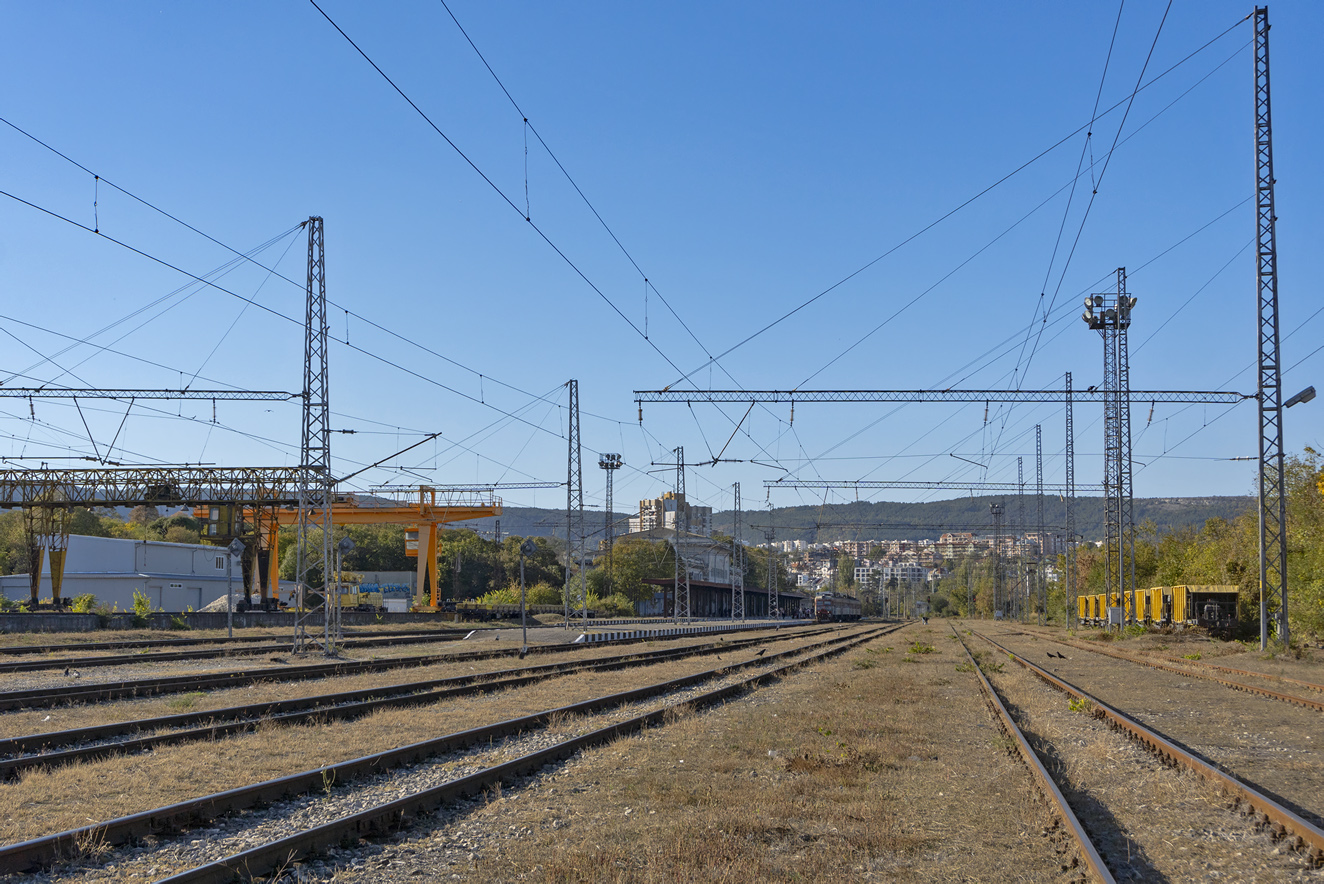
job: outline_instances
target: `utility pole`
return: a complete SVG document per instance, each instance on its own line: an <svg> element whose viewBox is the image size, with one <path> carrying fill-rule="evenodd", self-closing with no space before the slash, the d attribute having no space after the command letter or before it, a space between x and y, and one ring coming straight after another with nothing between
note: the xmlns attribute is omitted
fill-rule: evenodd
<svg viewBox="0 0 1324 884"><path fill-rule="evenodd" d="M1046 596L1046 584L1043 565L1046 559L1044 507L1042 425L1036 425L1036 495L1038 540L1037 545L1037 564L1040 566L1036 568L1039 593L1039 626L1045 626L1047 619Z"/></svg>
<svg viewBox="0 0 1324 884"><path fill-rule="evenodd" d="M621 455L617 453L600 454L599 465L606 473L606 508L604 531L607 548L606 592L609 596L612 592L612 568L614 539L613 486L613 480L614 472L622 466L623 461Z"/></svg>
<svg viewBox="0 0 1324 884"><path fill-rule="evenodd" d="M682 534L688 535L688 508L685 496L685 466L683 446L678 446L674 451L676 458L675 491L675 513L673 518L674 538L675 569L673 614L676 622L689 622L691 618L690 606L691 598L688 564L682 554Z"/></svg>
<svg viewBox="0 0 1324 884"><path fill-rule="evenodd" d="M1065 474L1066 490L1064 496L1065 520L1065 559L1066 575L1065 590L1067 610L1065 622L1068 628L1074 628L1077 624L1078 607L1076 590L1074 502L1075 490L1073 406L1072 399L1072 375L1068 371L1065 376L1066 397L1065 404Z"/></svg>
<svg viewBox="0 0 1324 884"><path fill-rule="evenodd" d="M1014 550L1017 563L1016 586L1012 614L1015 619L1025 620L1025 608L1028 598L1026 579L1024 548L1024 534L1026 529L1023 458L1017 457L1017 477L1018 492L1017 525L1013 535Z"/></svg>
<svg viewBox="0 0 1324 884"><path fill-rule="evenodd" d="M298 511L296 567L297 583L294 653L306 652L312 643L307 629L320 609L323 623L323 654L334 657L341 638L339 599L330 598L330 570L332 566L332 519L333 481L331 472L329 411L328 330L324 252L323 218L314 216L305 223L308 235L303 401L301 435L301 474ZM315 604L308 578L315 563L309 548L309 538L314 528L321 530L321 552L322 590L319 603Z"/></svg>
<svg viewBox="0 0 1324 884"><path fill-rule="evenodd" d="M1002 540L1002 520L1004 512L1003 504L990 504L990 512L993 522L993 609L994 619L998 619L998 615L1003 611L1002 592L1001 548Z"/></svg>
<svg viewBox="0 0 1324 884"><path fill-rule="evenodd" d="M1283 412L1276 261L1276 226L1270 97L1269 26L1267 7L1257 7L1254 12L1254 58L1257 264L1259 468L1258 483L1259 506L1259 559L1261 650L1267 650L1271 617L1279 640L1285 647L1290 641L1287 605L1286 491L1284 481Z"/></svg>
<svg viewBox="0 0 1324 884"><path fill-rule="evenodd" d="M732 548L732 619L745 620L744 575L744 551L742 539L742 508L740 482L735 482L733 486L734 508L734 518Z"/></svg>
<svg viewBox="0 0 1324 884"><path fill-rule="evenodd" d="M586 576L584 562L585 525L583 503L582 453L580 441L580 421L578 380L572 379L567 382L569 393L567 500L567 555L565 589L563 595L565 625L568 629L572 608L570 601L573 584L573 566L577 562L579 567L580 585L579 597L582 602L582 617L586 628L588 615Z"/></svg>

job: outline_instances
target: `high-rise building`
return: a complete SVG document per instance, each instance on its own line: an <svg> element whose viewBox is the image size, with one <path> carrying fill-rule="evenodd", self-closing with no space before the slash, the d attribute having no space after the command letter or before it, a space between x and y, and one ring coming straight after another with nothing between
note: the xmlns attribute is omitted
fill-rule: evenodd
<svg viewBox="0 0 1324 884"><path fill-rule="evenodd" d="M659 498L639 501L639 516L630 518L630 531L633 533L661 528L674 530L678 504L682 519L688 515L688 533L706 536L712 536L712 507L689 504L682 495L678 502L676 493L667 491Z"/></svg>

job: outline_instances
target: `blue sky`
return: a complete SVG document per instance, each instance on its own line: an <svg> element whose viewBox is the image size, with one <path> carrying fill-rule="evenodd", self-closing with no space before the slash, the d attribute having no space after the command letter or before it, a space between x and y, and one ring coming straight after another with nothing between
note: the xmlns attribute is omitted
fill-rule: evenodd
<svg viewBox="0 0 1324 884"><path fill-rule="evenodd" d="M333 406L337 470L344 475L439 430L443 436L353 482L358 489L381 483L565 480L565 380L580 380L588 502L602 504L596 452L620 451L617 509L664 490L672 446L698 462L720 451L746 407L649 405L640 426L631 390L661 388L883 255L815 303L689 377L697 387L792 388L1059 387L1067 370L1080 388L1099 382L1102 343L1078 318L1082 294L1106 290L1121 264L1139 301L1130 338L1134 389L1254 389L1255 337L1251 42L1248 4L1174 1L1155 44L1166 3L1126 2L1100 93L1118 6L1111 3L544 4L450 0L450 8L535 129L530 130L440 2L318 2L470 160L446 143L310 4L0 4L7 35L0 116L98 175L242 252L300 283L307 249L296 224L313 214L324 216L333 337ZM299 388L301 383L303 290L245 261L217 280L231 296L108 241L108 236L201 277L235 256L1 125L1 190L106 234L100 237L9 198L0 198L0 276L5 384L135 387ZM1018 455L1033 476L1034 425L1043 425L1046 482L1062 481L1062 407L959 405L806 405L755 407L725 450L737 462L692 470L690 496L724 509L738 480L748 508L764 503L764 479L1014 479ZM1285 395L1320 380L1320 238L1321 5L1287 1L1270 7ZM1254 408L1135 406L1136 494L1158 496L1250 493L1256 444ZM189 402L131 411L110 455L114 461L275 465L296 463L300 417L294 405L220 404ZM0 401L0 455L61 458L105 451L125 416L121 405L42 402ZM1097 406L1076 411L1077 481L1101 479L1102 425ZM1324 405L1288 411L1288 450L1324 442ZM558 505L565 491L507 492L508 504ZM911 237L1060 141L1061 145L918 237ZM1127 102L1150 52L1146 81L1226 33ZM776 505L821 501L818 492L776 491ZM1051 301L1048 326L1035 345L1021 346ZM892 491L875 499L928 499L932 493ZM1085 136L1097 96L1102 114Z"/></svg>

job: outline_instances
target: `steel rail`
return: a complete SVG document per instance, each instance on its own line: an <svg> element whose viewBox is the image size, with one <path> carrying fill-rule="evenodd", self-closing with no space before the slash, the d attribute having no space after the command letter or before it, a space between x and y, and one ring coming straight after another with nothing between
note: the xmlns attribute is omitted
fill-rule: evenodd
<svg viewBox="0 0 1324 884"><path fill-rule="evenodd" d="M69 685L57 689L50 687L0 692L0 711L51 707L83 702L96 702L161 695L189 691L241 687L261 681L293 681L419 667L449 662L480 660L519 655L518 646L498 649L390 658L377 660L351 661L233 670L216 673L169 676L124 681ZM576 644L531 646L528 653L544 654L570 653L590 646L586 644ZM593 642L591 646L625 645L651 641L650 636Z"/></svg>
<svg viewBox="0 0 1324 884"><path fill-rule="evenodd" d="M81 651L124 650L157 647L191 647L213 644L217 645L244 644L271 641L276 637L269 635L240 635L231 637L221 636L210 638L185 638L102 641L35 646L31 645L16 645L0 647L0 656L17 656ZM434 630L416 629L355 634L346 630L346 638L384 638L434 634L439 636L439 641L445 641L451 633L458 639L463 639L468 632L463 630L449 630L445 632ZM288 640L283 647L289 648Z"/></svg>
<svg viewBox="0 0 1324 884"><path fill-rule="evenodd" d="M1197 774L1232 797L1235 805L1245 804L1254 810L1264 824L1270 827L1278 838L1291 838L1291 847L1308 852L1312 862L1317 865L1324 864L1324 831L1251 786L1220 770L1212 764L1080 688L1047 671L981 633L974 634L1004 653L1048 684L1077 699L1088 702L1110 724L1133 737L1170 763L1179 765Z"/></svg>
<svg viewBox="0 0 1324 884"><path fill-rule="evenodd" d="M509 670L501 670L237 706L28 735L0 740L0 756L14 756L0 759L0 781L11 779L27 770L138 752L165 746L250 732L260 725L288 725L312 721L353 719L381 709L430 704L441 700L507 689L577 672L604 671L656 664L667 660L732 652L782 639L779 635L718 643L656 650L587 660L567 661ZM143 733L150 736L81 746L77 745ZM810 638L836 629L796 634ZM189 728L168 733L156 733L176 728ZM79 747L62 751L51 751L68 746Z"/></svg>
<svg viewBox="0 0 1324 884"><path fill-rule="evenodd" d="M0 662L0 673L13 672L26 672L65 668L97 668L113 666L230 657L248 656L266 653L289 653L291 645L288 639L279 643L256 646L220 648L94 657L78 657ZM349 638L338 643L342 647L374 647L453 642L464 640L465 632L446 636L419 635L382 638L372 637Z"/></svg>
<svg viewBox="0 0 1324 884"><path fill-rule="evenodd" d="M1163 671L1172 672L1183 676L1211 681L1229 688L1324 712L1324 702L1225 679L1212 674L1200 672L1163 662L1130 656L1110 649L1090 647L1034 633L1023 633L1048 640L1061 645L1083 651L1090 652ZM1295 682L1319 690L1324 690L1324 686L1316 685L1306 682ZM1198 661L1187 661L1193 664L1193 670L1201 665ZM1238 670L1229 670L1250 675L1256 674ZM1259 675L1265 679L1273 676Z"/></svg>
<svg viewBox="0 0 1324 884"><path fill-rule="evenodd" d="M118 845L143 837L177 832L237 811L325 788L328 782L340 783L545 726L555 718L595 713L712 680L737 670L833 646L799 663L800 665L838 653L899 628L877 629L492 724L0 848L0 874L13 874L49 866L71 853L88 838L107 845ZM526 768L511 762L346 819L360 821L370 817L376 823L398 824L402 818L399 807L424 796L468 794L463 791L470 783L481 782L480 789ZM276 842L275 853L250 856L254 850L239 855L242 867L226 865L234 856L175 876L168 880L231 881L242 868L246 873L257 873L268 855L280 864L290 855L285 845L291 838ZM536 757L558 757L652 724L662 723L671 706L585 735L516 762ZM685 703L699 706L706 697L709 704L735 695L742 687L766 681L795 666L777 668ZM326 825L293 837L302 839L308 851L327 844L319 839L331 830ZM337 839L349 831L341 819ZM460 793L450 792L455 783L465 784Z"/></svg>
<svg viewBox="0 0 1324 884"><path fill-rule="evenodd" d="M992 687L979 664L954 626L950 625L977 676L986 699L997 714L1003 729L1015 742L1020 755L1037 780L1041 789L1055 808L1057 814L1068 828L1090 873L1102 884L1115 884L1115 879L1065 797Z"/></svg>

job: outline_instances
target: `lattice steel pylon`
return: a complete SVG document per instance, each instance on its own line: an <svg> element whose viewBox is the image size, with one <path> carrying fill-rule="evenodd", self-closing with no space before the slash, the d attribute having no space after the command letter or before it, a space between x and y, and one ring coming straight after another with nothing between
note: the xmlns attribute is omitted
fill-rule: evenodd
<svg viewBox="0 0 1324 884"><path fill-rule="evenodd" d="M773 509L769 501L769 527L763 532L768 545L768 563L767 582L768 616L775 619L780 619L779 607L780 601L779 597L775 548L773 544L775 537L775 528L772 523Z"/></svg>
<svg viewBox="0 0 1324 884"><path fill-rule="evenodd" d="M334 481L331 473L327 305L324 254L323 218L314 216L305 223L308 233L304 376L301 442L301 473L297 530L297 609L294 642L294 652L304 652L314 643L308 630L320 613L323 627L322 648L325 655L334 657L341 639L339 593L333 586L329 573L332 566L332 510ZM315 528L321 531L320 554L315 561L309 546L309 536ZM314 594L309 584L310 573L318 565L321 569L321 593Z"/></svg>
<svg viewBox="0 0 1324 884"><path fill-rule="evenodd" d="M614 472L620 468L623 462L622 457L619 453L600 454L599 465L606 473L604 536L607 550L606 589L606 595L612 595L612 569L614 538L614 517L613 482Z"/></svg>
<svg viewBox="0 0 1324 884"><path fill-rule="evenodd" d="M585 557L585 528L583 500L582 453L581 447L579 393L577 380L571 378L566 385L569 391L568 412L567 537L566 579L563 597L565 622L568 628L571 612L576 607L582 604L582 618L587 624L588 612ZM577 562L579 568L580 586L576 594L573 584L574 573L573 568ZM575 597L576 606L571 604L572 593Z"/></svg>
<svg viewBox="0 0 1324 884"><path fill-rule="evenodd" d="M688 564L682 553L682 536L688 536L688 507L685 496L685 463L683 446L675 448L675 513L673 517L675 570L673 614L676 622L689 622L691 617L690 609L691 591Z"/></svg>
<svg viewBox="0 0 1324 884"><path fill-rule="evenodd" d="M1004 508L1002 504L990 504L990 512L993 522L993 612L994 619L998 619L1003 610L1002 573L1001 563L1002 551L1002 521L1004 513Z"/></svg>
<svg viewBox="0 0 1324 884"><path fill-rule="evenodd" d="M732 618L736 620L745 620L744 565L744 549L742 539L742 507L740 483L736 481L733 485L734 522L732 544Z"/></svg>
<svg viewBox="0 0 1324 884"><path fill-rule="evenodd" d="M1064 496L1065 524L1066 608L1066 622L1069 628L1074 628L1077 624L1078 606L1076 588L1074 504L1075 488L1073 403L1072 376L1068 371L1065 376L1065 482L1066 488Z"/></svg>
<svg viewBox="0 0 1324 884"><path fill-rule="evenodd" d="M1028 582L1026 574L1024 551L1024 535L1026 526L1025 507L1025 487L1022 457L1017 457L1017 518L1013 536L1013 541L1017 564L1016 586L1013 598L1012 615L1015 619L1021 620L1025 619L1025 609L1028 602Z"/></svg>
<svg viewBox="0 0 1324 884"><path fill-rule="evenodd" d="M1261 631L1261 649L1268 648L1270 621L1275 625L1278 639L1286 646L1290 639L1287 605L1287 530L1279 319L1276 262L1276 224L1270 99L1269 26L1267 7L1257 7L1254 12L1254 51L1257 269L1259 463L1259 568Z"/></svg>
<svg viewBox="0 0 1324 884"><path fill-rule="evenodd" d="M1105 587L1107 594L1118 593L1128 622L1134 618L1132 608L1134 581L1130 412L1130 397L1127 334L1136 300L1127 293L1125 267L1116 270L1116 292L1090 295L1085 299L1086 310L1082 317L1090 328L1100 332L1104 345L1103 389L1105 393L1105 540L1104 555Z"/></svg>
<svg viewBox="0 0 1324 884"><path fill-rule="evenodd" d="M1036 577L1038 588L1039 625L1045 626L1047 618L1046 595L1046 583L1043 566L1046 558L1044 504L1042 425L1036 425L1036 490L1037 530L1038 534L1036 564Z"/></svg>

